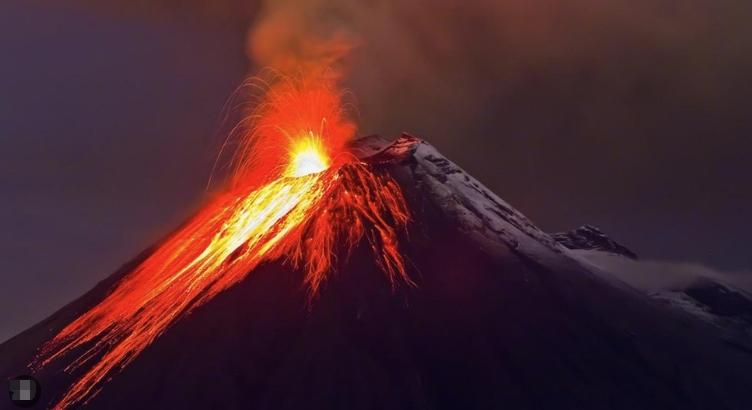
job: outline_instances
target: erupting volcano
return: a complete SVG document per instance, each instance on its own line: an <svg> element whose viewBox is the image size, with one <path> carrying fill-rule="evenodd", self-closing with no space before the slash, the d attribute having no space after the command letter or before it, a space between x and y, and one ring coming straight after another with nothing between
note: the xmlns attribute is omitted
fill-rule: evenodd
<svg viewBox="0 0 752 410"><path fill-rule="evenodd" d="M397 243L396 230L405 228L409 215L399 187L388 176L378 174L346 151L344 144L353 136L354 126L342 117L340 97L324 79L284 80L272 86L260 107L253 115L254 127L243 138L230 187L202 210L121 281L103 301L68 325L43 347L33 366L38 369L81 347L84 351L65 368L68 372L86 364L92 364L54 408L64 409L89 399L115 371L126 366L178 319L243 279L261 263L284 257L294 266L303 266L307 272L304 280L313 298L332 267L334 253L340 243L352 249L365 235L371 245L375 259L394 285L398 279L410 284Z"/></svg>
<svg viewBox="0 0 752 410"><path fill-rule="evenodd" d="M746 318L752 315L745 293L707 285L697 300L721 308L715 321L707 321L710 312L655 302L577 252L586 250L610 258L632 258L636 255L592 227L554 236L539 230L532 222L422 140L406 134L393 141L376 136L354 139L355 127L342 110L342 96L324 75L273 82L255 111L243 121L239 138L225 144L234 147L230 176L224 187L193 218L79 299L27 331L0 345L0 372L5 378L32 371L43 387L41 404L52 408L163 409L372 409L542 408L611 409L744 409L752 379L752 351ZM734 317L722 317L731 305ZM734 295L733 307L725 298Z"/></svg>

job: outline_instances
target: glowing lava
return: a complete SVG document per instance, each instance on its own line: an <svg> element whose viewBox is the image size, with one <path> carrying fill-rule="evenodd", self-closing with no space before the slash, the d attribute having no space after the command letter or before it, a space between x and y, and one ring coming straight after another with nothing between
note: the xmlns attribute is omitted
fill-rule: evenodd
<svg viewBox="0 0 752 410"><path fill-rule="evenodd" d="M313 134L309 132L309 135L301 137L294 142L290 154L290 161L285 175L296 177L300 177L314 173L318 173L326 170L329 166L330 161L323 148L320 139Z"/></svg>
<svg viewBox="0 0 752 410"><path fill-rule="evenodd" d="M38 369L57 359L74 355L65 371L88 367L56 405L56 409L64 409L90 400L114 374L126 366L178 319L243 279L260 263L284 257L291 265L305 269L305 280L313 297L333 267L333 256L340 247L352 248L365 236L374 252L375 260L394 285L400 280L410 283L397 244L397 232L408 223L409 214L398 185L389 177L360 162L346 152L345 144L354 134L354 126L342 115L340 96L323 80L283 81L270 89L254 116L255 127L241 141L230 186L116 285L104 300L69 324L41 349L32 367Z"/></svg>

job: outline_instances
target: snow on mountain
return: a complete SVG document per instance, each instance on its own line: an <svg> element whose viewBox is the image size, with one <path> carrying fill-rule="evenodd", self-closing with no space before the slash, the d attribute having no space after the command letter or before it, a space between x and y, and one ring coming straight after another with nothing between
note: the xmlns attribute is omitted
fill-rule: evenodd
<svg viewBox="0 0 752 410"><path fill-rule="evenodd" d="M637 255L629 249L609 237L599 229L591 225L585 225L570 231L551 234L559 243L572 250L596 250L618 254L637 260Z"/></svg>

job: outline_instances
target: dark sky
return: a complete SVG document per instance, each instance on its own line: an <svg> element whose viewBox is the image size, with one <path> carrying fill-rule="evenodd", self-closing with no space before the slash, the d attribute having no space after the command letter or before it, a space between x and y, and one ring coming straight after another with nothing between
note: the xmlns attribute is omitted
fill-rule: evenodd
<svg viewBox="0 0 752 410"><path fill-rule="evenodd" d="M621 1L463 2L375 1L359 7L334 0L307 1L305 8L326 6L314 14L315 20L355 35L361 45L350 58L347 84L357 99L362 133L393 135L404 130L424 137L548 231L564 230L590 222L646 258L690 261L730 270L750 270L752 261L748 238L752 227L751 157L752 153L752 35L750 6L730 1ZM224 9L155 10L68 8L16 0L0 2L0 267L1 341L76 297L176 225L200 204L220 138L217 134L222 105L250 68L245 53L245 18Z"/></svg>

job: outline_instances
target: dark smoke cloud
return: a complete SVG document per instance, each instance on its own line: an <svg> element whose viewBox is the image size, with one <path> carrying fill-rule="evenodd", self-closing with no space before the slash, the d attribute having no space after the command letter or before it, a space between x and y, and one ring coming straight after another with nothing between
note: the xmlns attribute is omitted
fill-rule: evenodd
<svg viewBox="0 0 752 410"><path fill-rule="evenodd" d="M342 60L359 44L359 33L350 26L351 18L344 12L347 7L327 0L280 0L266 2L260 13L255 19L248 32L248 55L254 65L272 69L291 76L301 71L319 70L323 68L340 69Z"/></svg>

